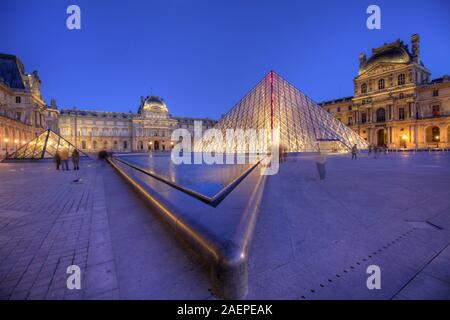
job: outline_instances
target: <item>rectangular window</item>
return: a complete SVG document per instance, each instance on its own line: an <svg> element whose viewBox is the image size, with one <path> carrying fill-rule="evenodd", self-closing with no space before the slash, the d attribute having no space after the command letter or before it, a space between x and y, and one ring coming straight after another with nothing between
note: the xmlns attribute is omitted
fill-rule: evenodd
<svg viewBox="0 0 450 320"><path fill-rule="evenodd" d="M432 108L432 112L433 116L437 117L440 116L440 106L438 105L433 105Z"/></svg>
<svg viewBox="0 0 450 320"><path fill-rule="evenodd" d="M361 116L361 123L366 123L367 121L367 114L366 113L362 113Z"/></svg>
<svg viewBox="0 0 450 320"><path fill-rule="evenodd" d="M352 117L348 117L348 125L352 125L353 123L353 118Z"/></svg>
<svg viewBox="0 0 450 320"><path fill-rule="evenodd" d="M21 103L21 97L20 96L16 96L15 101L17 103Z"/></svg>
<svg viewBox="0 0 450 320"><path fill-rule="evenodd" d="M399 108L399 120L404 120L405 118L405 109L403 108Z"/></svg>
<svg viewBox="0 0 450 320"><path fill-rule="evenodd" d="M337 107L337 112L340 112L340 107Z"/></svg>
<svg viewBox="0 0 450 320"><path fill-rule="evenodd" d="M437 90L433 90L432 96L435 97L439 96L439 91Z"/></svg>

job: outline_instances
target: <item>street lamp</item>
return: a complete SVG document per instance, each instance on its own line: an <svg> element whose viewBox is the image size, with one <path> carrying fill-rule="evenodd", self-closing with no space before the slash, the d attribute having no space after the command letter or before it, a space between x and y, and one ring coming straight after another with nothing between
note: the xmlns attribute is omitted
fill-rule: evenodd
<svg viewBox="0 0 450 320"><path fill-rule="evenodd" d="M437 144L437 148L439 148L439 140L440 136L438 135L436 135L435 138Z"/></svg>
<svg viewBox="0 0 450 320"><path fill-rule="evenodd" d="M152 144L153 144L151 140L149 143L149 151L153 150L152 149Z"/></svg>
<svg viewBox="0 0 450 320"><path fill-rule="evenodd" d="M20 140L16 139L14 140L15 146L15 151L17 151L17 148L19 141Z"/></svg>
<svg viewBox="0 0 450 320"><path fill-rule="evenodd" d="M174 146L174 142L172 141L170 142L171 146L171 148L172 150Z"/></svg>

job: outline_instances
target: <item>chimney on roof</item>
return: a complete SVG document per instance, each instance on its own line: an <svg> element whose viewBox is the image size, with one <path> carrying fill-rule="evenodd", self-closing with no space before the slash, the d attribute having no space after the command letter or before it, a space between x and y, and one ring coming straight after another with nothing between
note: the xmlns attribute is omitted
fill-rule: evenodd
<svg viewBox="0 0 450 320"><path fill-rule="evenodd" d="M411 36L412 48L412 58L414 63L420 64L420 38L419 34L414 34Z"/></svg>
<svg viewBox="0 0 450 320"><path fill-rule="evenodd" d="M366 62L366 57L365 53L360 53L359 56L359 63L360 69Z"/></svg>

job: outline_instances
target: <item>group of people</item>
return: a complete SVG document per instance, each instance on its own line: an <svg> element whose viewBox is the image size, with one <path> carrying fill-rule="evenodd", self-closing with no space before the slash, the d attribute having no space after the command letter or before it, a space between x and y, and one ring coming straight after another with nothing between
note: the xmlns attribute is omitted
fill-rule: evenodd
<svg viewBox="0 0 450 320"><path fill-rule="evenodd" d="M379 154L383 153L387 154L388 153L388 149L386 145L379 146L373 145L369 145L368 151L368 155L369 157L372 153L373 151L375 159L376 158L378 158Z"/></svg>
<svg viewBox="0 0 450 320"><path fill-rule="evenodd" d="M70 170L69 167L69 158L71 158L73 165L73 170L79 170L79 166L80 156L79 151L76 149L73 150L72 155L69 155L69 148L65 148L61 150L58 150L55 154L54 158L57 170L60 170L60 165L63 171L64 170Z"/></svg>
<svg viewBox="0 0 450 320"><path fill-rule="evenodd" d="M368 148L368 156L370 157L373 152L375 158L378 158L379 154L383 153L387 154L388 153L388 149L386 145L378 146L370 144ZM351 149L352 159L356 159L357 157L358 149L356 143Z"/></svg>

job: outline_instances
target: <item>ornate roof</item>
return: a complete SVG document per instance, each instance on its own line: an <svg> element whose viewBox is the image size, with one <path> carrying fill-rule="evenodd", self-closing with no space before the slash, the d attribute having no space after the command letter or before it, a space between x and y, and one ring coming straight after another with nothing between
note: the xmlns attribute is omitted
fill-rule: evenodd
<svg viewBox="0 0 450 320"><path fill-rule="evenodd" d="M13 55L3 54L0 53L0 81L6 83L10 88L15 89L25 89L24 83L22 79L23 69L23 65L17 57Z"/></svg>
<svg viewBox="0 0 450 320"><path fill-rule="evenodd" d="M411 62L411 55L409 51L407 46L402 41L398 40L396 42L384 44L382 47L372 49L372 56L368 60L363 62L360 67L359 71L359 75L365 72L375 66L381 63L403 63L407 64Z"/></svg>
<svg viewBox="0 0 450 320"><path fill-rule="evenodd" d="M157 96L149 96L144 99L143 103L140 108L139 112L145 111L154 112L162 112L167 113L168 111L167 107L162 98L161 98Z"/></svg>

